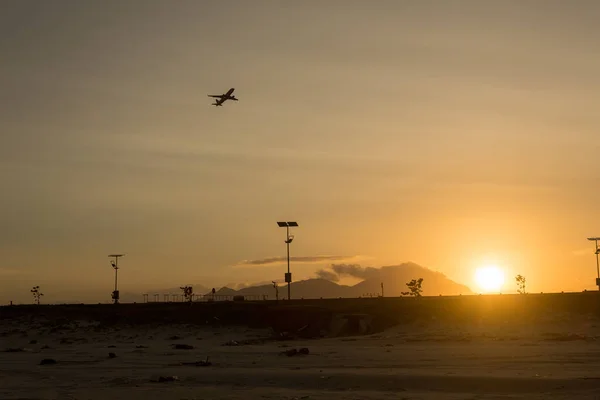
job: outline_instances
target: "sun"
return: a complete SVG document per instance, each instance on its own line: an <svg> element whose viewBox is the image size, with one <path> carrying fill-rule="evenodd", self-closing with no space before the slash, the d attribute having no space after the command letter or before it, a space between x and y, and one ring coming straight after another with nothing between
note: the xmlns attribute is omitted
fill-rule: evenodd
<svg viewBox="0 0 600 400"><path fill-rule="evenodd" d="M504 274L502 270L495 266L486 266L477 269L475 273L475 280L477 284L483 291L488 292L498 292L502 287L504 283Z"/></svg>

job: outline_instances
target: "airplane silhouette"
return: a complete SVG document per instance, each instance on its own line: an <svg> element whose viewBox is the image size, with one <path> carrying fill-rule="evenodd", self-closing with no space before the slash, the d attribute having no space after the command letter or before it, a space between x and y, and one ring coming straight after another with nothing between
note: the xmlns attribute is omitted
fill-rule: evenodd
<svg viewBox="0 0 600 400"><path fill-rule="evenodd" d="M208 97L219 98L215 102L210 105L218 106L222 106L223 105L221 104L227 100L239 101L238 100L235 96L232 95L235 89L231 87L225 94L219 95L208 95Z"/></svg>

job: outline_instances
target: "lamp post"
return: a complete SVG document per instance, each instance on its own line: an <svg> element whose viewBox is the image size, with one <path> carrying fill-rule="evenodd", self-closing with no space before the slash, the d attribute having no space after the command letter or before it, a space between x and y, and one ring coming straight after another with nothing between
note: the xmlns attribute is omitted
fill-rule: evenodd
<svg viewBox="0 0 600 400"><path fill-rule="evenodd" d="M286 239L285 241L287 249L287 272L285 275L285 281L288 285L288 300L291 300L291 289L292 275L290 271L290 245L294 238L294 235L290 235L289 230L290 227L298 227L298 223L294 221L289 221L287 222L277 222L278 226L286 228Z"/></svg>
<svg viewBox="0 0 600 400"><path fill-rule="evenodd" d="M600 241L600 237L591 237L587 239L590 241L594 241L595 243L595 249L596 261L597 273L596 284L600 291L600 262L599 258L600 252L600 248L598 245L598 241Z"/></svg>
<svg viewBox="0 0 600 400"><path fill-rule="evenodd" d="M115 287L112 296L113 301L114 299L114 304L118 304L119 302L118 280L118 259L121 257L125 255L126 254L112 254L107 257L114 258L114 260L110 262L115 271Z"/></svg>

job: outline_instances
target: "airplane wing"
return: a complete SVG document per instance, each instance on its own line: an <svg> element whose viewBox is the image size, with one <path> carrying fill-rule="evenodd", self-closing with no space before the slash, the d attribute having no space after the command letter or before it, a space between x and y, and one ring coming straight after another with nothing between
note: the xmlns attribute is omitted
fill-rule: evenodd
<svg viewBox="0 0 600 400"><path fill-rule="evenodd" d="M211 105L220 106L227 100L232 100L237 101L238 99L233 96L232 95L235 89L234 88L230 88L225 94L217 95L206 95L209 97L216 98L215 103L211 103L213 104Z"/></svg>

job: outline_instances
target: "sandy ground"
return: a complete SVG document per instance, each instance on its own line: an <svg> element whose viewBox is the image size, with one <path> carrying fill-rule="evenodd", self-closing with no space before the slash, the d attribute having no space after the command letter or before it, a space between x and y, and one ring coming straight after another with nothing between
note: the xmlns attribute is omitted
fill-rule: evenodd
<svg viewBox="0 0 600 400"><path fill-rule="evenodd" d="M70 328L54 330L3 324L0 331L0 399L162 399L296 399L300 400L343 399L600 399L600 336L596 339L597 327L591 324L510 328L500 326L459 328L432 324L398 327L370 336L270 342L227 346L223 343L270 336L270 332L237 328L174 326L143 328L101 329L79 321ZM284 356L280 352L307 346L310 355ZM180 365L205 359L208 355L213 365L205 367ZM160 376L176 376L179 380L167 382L151 382ZM174 344L191 344L194 349L180 350L172 348ZM55 365L38 365L45 358L56 359ZM116 358L109 358L109 352L116 353ZM10 348L24 351L5 352Z"/></svg>

